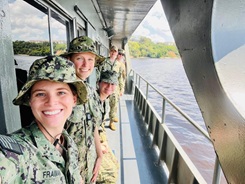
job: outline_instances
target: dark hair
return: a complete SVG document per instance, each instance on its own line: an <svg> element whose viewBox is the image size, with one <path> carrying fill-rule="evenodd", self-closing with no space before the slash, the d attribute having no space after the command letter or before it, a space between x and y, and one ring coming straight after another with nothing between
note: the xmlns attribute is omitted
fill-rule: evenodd
<svg viewBox="0 0 245 184"><path fill-rule="evenodd" d="M73 94L73 95L77 95L77 89L73 84L69 83L68 84L69 86Z"/></svg>

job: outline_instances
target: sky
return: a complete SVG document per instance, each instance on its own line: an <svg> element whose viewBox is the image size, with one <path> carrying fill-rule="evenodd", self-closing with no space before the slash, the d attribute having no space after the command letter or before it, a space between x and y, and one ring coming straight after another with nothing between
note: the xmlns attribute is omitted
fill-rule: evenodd
<svg viewBox="0 0 245 184"><path fill-rule="evenodd" d="M13 40L22 40L26 41L31 40L47 40L47 42L49 38L48 35L48 23L47 19L48 19L47 15L38 10L22 0L9 0L9 8L11 9L11 13L10 15L11 19L12 33ZM66 38L66 30L65 26L60 23L61 22L55 21L52 17L51 21L52 27L52 34L53 40L60 40L64 38Z"/></svg>
<svg viewBox="0 0 245 184"><path fill-rule="evenodd" d="M47 23L47 16L43 13L39 11L32 7L22 0L9 0L12 17L11 22L13 28L13 40L48 40ZM174 40L171 32L161 4L160 0L157 1L148 14L142 22L138 27L132 36L133 37L144 36L150 38L154 42L174 42ZM60 38L66 37L66 30L64 26L60 23L51 19L52 23L52 31L54 40L60 40ZM28 9L28 13L24 10Z"/></svg>
<svg viewBox="0 0 245 184"><path fill-rule="evenodd" d="M133 34L132 37L135 37L142 36L150 38L153 42L174 42L174 39L170 30L170 28L167 20L162 6L160 0L157 0L157 1L148 14Z"/></svg>

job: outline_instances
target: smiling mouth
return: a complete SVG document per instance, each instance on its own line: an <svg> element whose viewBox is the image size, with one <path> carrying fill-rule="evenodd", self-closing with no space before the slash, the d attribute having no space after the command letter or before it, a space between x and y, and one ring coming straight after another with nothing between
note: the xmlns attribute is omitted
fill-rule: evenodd
<svg viewBox="0 0 245 184"><path fill-rule="evenodd" d="M46 115L55 115L61 112L63 110L59 109L61 110L48 111L47 111L42 112Z"/></svg>
<svg viewBox="0 0 245 184"><path fill-rule="evenodd" d="M88 69L80 69L80 71L84 72L88 72L90 70Z"/></svg>

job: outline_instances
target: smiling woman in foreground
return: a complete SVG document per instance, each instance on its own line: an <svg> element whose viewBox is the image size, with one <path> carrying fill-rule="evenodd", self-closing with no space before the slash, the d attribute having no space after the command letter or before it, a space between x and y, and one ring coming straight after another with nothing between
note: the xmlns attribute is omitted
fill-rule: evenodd
<svg viewBox="0 0 245 184"><path fill-rule="evenodd" d="M70 115L74 106L86 102L87 98L87 91L83 82L76 78L75 70L73 63L63 58L54 56L50 56L35 61L31 67L29 73L29 79L20 91L18 95L12 102L16 105L26 105L31 107L35 119L31 125L21 129L7 136L0 134L0 183L67 183L71 184L76 183L82 183L82 179L79 172L78 164L78 154L76 145L64 129L64 125L67 119Z"/></svg>

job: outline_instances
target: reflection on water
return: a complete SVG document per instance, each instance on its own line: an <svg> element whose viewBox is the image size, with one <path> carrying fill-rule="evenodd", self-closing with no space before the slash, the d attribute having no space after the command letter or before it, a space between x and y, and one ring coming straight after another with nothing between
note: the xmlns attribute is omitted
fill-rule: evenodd
<svg viewBox="0 0 245 184"><path fill-rule="evenodd" d="M206 130L206 129L201 113L196 101L190 85L185 73L182 63L180 59L131 59L132 63L132 68L157 89L174 103L190 117ZM203 136L192 126L185 120L169 105L167 105L166 108L165 122L180 143L183 148L189 156L204 177L208 183L212 183L213 171L215 158L215 154L211 143ZM155 92L149 88L149 95L148 93L149 100L152 104L161 117L162 97ZM145 91L146 86L142 80L140 84L142 90Z"/></svg>

